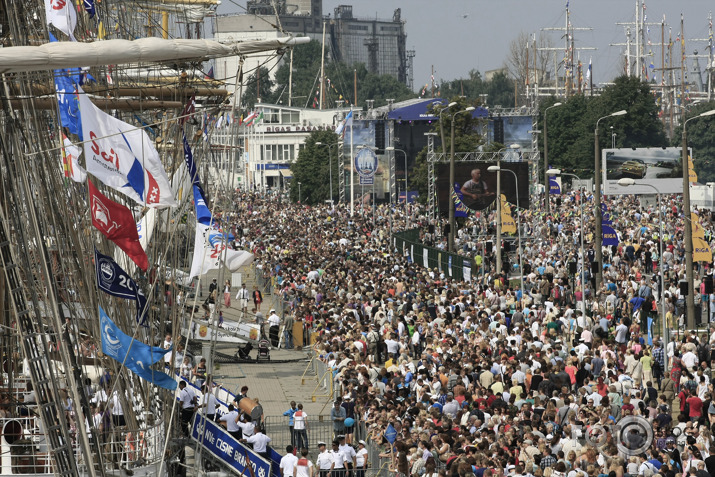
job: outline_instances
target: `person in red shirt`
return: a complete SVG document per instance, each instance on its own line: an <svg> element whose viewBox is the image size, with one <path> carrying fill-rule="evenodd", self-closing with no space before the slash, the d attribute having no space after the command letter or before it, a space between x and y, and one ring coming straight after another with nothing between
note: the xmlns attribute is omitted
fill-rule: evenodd
<svg viewBox="0 0 715 477"><path fill-rule="evenodd" d="M687 388L683 387L678 395L678 399L680 400L680 408L681 414L685 412L686 403L689 396L689 393Z"/></svg>
<svg viewBox="0 0 715 477"><path fill-rule="evenodd" d="M703 402L697 395L693 395L688 397L686 401L689 406L689 416L691 421L697 421L702 415Z"/></svg>
<svg viewBox="0 0 715 477"><path fill-rule="evenodd" d="M624 416L629 416L634 415L635 408L633 404L631 404L631 400L630 396L627 395L623 397L622 414Z"/></svg>

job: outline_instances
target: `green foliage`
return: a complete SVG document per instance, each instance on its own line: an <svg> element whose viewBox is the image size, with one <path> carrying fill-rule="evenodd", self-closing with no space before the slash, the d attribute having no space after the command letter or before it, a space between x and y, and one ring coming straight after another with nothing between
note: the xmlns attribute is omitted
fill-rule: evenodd
<svg viewBox="0 0 715 477"><path fill-rule="evenodd" d="M715 116L695 119L687 124L687 145L692 151L693 162L698 178L698 182L702 184L709 182L715 182L715 162L712 157L715 157ZM692 107L685 116L685 121L705 112L715 109L715 100ZM682 147L682 124L675 129L671 144L674 147Z"/></svg>
<svg viewBox="0 0 715 477"><path fill-rule="evenodd" d="M354 79L357 75L358 99L361 105L366 99L375 100L374 107L385 105L388 99L399 101L415 97L415 94L391 75L378 75L368 72L364 64L347 65L343 63L326 61L325 70L326 81L324 95L326 108L336 107L339 101L344 101L343 105L355 104L354 97ZM319 96L320 84L321 44L314 40L308 43L296 46L293 52L293 75L292 106L301 107L310 107ZM290 55L286 53L276 72L275 81L270 90L264 88L264 78L267 78L267 70L261 69L261 102L272 104L288 104L290 69ZM252 108L255 104L255 74L248 78L246 91L242 99L247 108Z"/></svg>
<svg viewBox="0 0 715 477"><path fill-rule="evenodd" d="M449 98L463 96L468 99L473 100L478 100L482 94L487 94L487 104L492 105L500 105L504 107L511 107L514 103L514 81L507 76L504 72L496 72L490 81L483 80L480 72L475 70L471 70L468 77L449 81L443 81L440 87L440 93L442 97Z"/></svg>
<svg viewBox="0 0 715 477"><path fill-rule="evenodd" d="M658 109L648 84L631 77L620 76L597 97L576 95L566 100L561 100L562 105L549 110L547 123L548 145L548 161L551 166L573 172L583 178L594 177L594 136L596 123L598 119L623 109L628 111L627 115L602 120L599 125L599 140L602 148L611 147L611 132L616 133L616 147L661 147L667 145L667 140L658 116ZM557 102L555 98L540 103L539 120L539 129L544 131L544 111ZM543 158L543 133L539 138Z"/></svg>
<svg viewBox="0 0 715 477"><path fill-rule="evenodd" d="M273 99L275 94L275 83L271 80L268 69L261 67L259 70L259 74L251 74L246 81L244 88L244 93L242 97L242 103L246 108L248 110L253 109L257 101L257 94L259 91L259 84L261 101L270 103Z"/></svg>
<svg viewBox="0 0 715 477"><path fill-rule="evenodd" d="M291 172L293 177L291 183L290 197L293 202L298 202L298 182L301 182L300 193L302 203L314 205L330 199L330 164L332 160L332 171L333 193L337 201L339 177L337 151L338 147L334 146L329 148L328 145L337 144L340 140L338 135L331 131L313 131L305 141L305 146L300 152L297 160L290 165Z"/></svg>

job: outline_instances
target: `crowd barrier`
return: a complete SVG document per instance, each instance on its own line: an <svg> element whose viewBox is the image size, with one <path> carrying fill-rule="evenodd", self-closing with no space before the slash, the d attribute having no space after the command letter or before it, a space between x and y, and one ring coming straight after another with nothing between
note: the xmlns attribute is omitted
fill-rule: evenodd
<svg viewBox="0 0 715 477"><path fill-rule="evenodd" d="M392 249L404 256L410 261L422 267L430 269L435 269L454 279L459 280L470 281L474 278L473 265L473 260L468 257L425 245L420 240L419 233L420 229L412 229L402 232L393 233L391 238L392 242Z"/></svg>

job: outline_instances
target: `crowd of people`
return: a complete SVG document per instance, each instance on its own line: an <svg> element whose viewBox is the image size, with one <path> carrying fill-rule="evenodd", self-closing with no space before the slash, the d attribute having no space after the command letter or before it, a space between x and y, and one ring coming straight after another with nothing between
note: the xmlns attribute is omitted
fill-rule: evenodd
<svg viewBox="0 0 715 477"><path fill-rule="evenodd" d="M276 197L236 192L236 210L227 218L235 224L236 246L254 252L256 266L273 281L274 291L285 302L284 319L302 323L317 356L333 369L336 406L352 412L336 420L336 436L346 434L340 420L350 416L367 428L370 443L380 443L395 472L407 475L581 477L636 475L715 475L715 452L711 455L715 408L711 369L715 328L684 329L684 298L678 283L685 275L682 205L675 196L663 202L664 235L659 237L658 204L641 205L635 197L608 198L607 205L622 244L604 248L603 284L597 289L590 271L595 256L592 225L593 197L585 194L583 228L577 192L552 201L552 214L522 210L522 270L514 267L514 256L503 255L503 273L496 272L497 243L489 253L485 245L494 227L494 212L476 214L461 225L456 241L457 248L475 261L469 284L453 280L444 271L425 269L392 245L391 231L403 230L407 221L420 230L423 241L444 248L443 223L429 217L420 206L379 206L375 212L358 208L353 216L346 207L292 205ZM703 311L714 298L697 278L697 301ZM670 336L664 343L660 322L662 293ZM709 213L699 215L708 242L712 229ZM709 264L698 265L698 278L710 273ZM585 240L583 276L581 268L581 233ZM523 293L517 277L524 272ZM664 270L658 269L662 252Z"/></svg>

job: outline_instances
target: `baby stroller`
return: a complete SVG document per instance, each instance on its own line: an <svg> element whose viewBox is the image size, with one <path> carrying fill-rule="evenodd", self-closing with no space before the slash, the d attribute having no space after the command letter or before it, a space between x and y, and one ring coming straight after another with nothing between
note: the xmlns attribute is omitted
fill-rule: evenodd
<svg viewBox="0 0 715 477"><path fill-rule="evenodd" d="M261 339L258 344L258 352L256 360L266 359L270 361L270 342L265 339Z"/></svg>

